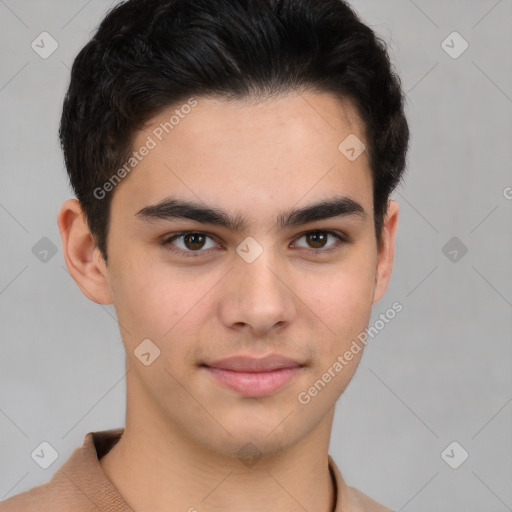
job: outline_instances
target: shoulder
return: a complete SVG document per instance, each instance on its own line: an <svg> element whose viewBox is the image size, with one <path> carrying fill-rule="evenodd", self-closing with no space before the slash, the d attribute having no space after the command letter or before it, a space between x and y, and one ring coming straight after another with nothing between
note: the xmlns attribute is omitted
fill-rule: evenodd
<svg viewBox="0 0 512 512"><path fill-rule="evenodd" d="M349 498L351 508L348 510L355 510L363 512L394 512L393 510L386 507L360 491L353 487L347 487Z"/></svg>
<svg viewBox="0 0 512 512"><path fill-rule="evenodd" d="M329 466L336 486L337 498L338 502L336 507L335 512L395 512L384 506L357 489L347 485L338 467L332 457L328 455Z"/></svg>
<svg viewBox="0 0 512 512"><path fill-rule="evenodd" d="M104 509L125 511L130 509L124 503L111 482L106 477L100 467L98 457L105 453L121 436L123 428L104 431L86 433L83 445L76 448L65 462L54 474L48 482L18 494L0 502L0 512L68 512L72 510L76 512L97 512Z"/></svg>
<svg viewBox="0 0 512 512"><path fill-rule="evenodd" d="M65 505L68 498L69 490L60 482L50 481L50 482L40 485L0 502L0 512L57 512L61 510L65 510Z"/></svg>

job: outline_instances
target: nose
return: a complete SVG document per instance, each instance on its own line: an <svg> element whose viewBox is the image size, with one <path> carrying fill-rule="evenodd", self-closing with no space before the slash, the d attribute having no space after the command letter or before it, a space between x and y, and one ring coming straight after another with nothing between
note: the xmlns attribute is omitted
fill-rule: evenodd
<svg viewBox="0 0 512 512"><path fill-rule="evenodd" d="M290 273L285 271L284 264L280 264L269 250L264 250L262 254L250 264L241 258L237 258L231 271L226 277L229 282L223 292L220 308L221 321L230 328L251 330L254 336L263 335L269 331L284 327L292 322L296 314L296 302L297 298L293 291L292 279Z"/></svg>

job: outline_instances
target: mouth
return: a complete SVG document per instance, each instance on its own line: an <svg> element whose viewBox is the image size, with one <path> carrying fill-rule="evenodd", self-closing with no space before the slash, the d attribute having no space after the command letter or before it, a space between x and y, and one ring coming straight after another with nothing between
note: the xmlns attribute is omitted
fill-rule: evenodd
<svg viewBox="0 0 512 512"><path fill-rule="evenodd" d="M201 365L217 383L247 397L257 397L266 396L276 392L303 370L304 365L298 362L280 355L273 354L262 358L257 358L249 356L237 356Z"/></svg>

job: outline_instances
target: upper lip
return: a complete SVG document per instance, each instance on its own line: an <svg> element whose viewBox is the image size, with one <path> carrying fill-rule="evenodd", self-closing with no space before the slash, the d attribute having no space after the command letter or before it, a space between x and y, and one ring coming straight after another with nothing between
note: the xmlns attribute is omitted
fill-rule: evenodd
<svg viewBox="0 0 512 512"><path fill-rule="evenodd" d="M206 363L206 366L241 372L258 372L271 371L285 368L300 367L302 364L294 360L278 354L271 354L266 356L257 358L252 356L234 356L208 363Z"/></svg>

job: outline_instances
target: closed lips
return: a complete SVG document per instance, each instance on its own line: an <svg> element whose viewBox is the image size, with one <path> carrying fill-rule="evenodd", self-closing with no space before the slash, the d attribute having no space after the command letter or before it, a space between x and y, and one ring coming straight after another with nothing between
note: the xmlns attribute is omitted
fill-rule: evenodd
<svg viewBox="0 0 512 512"><path fill-rule="evenodd" d="M245 356L236 356L204 364L204 366L237 372L251 373L268 372L288 368L293 368L303 366L300 363L284 356L278 355L270 355L262 358L257 358Z"/></svg>

